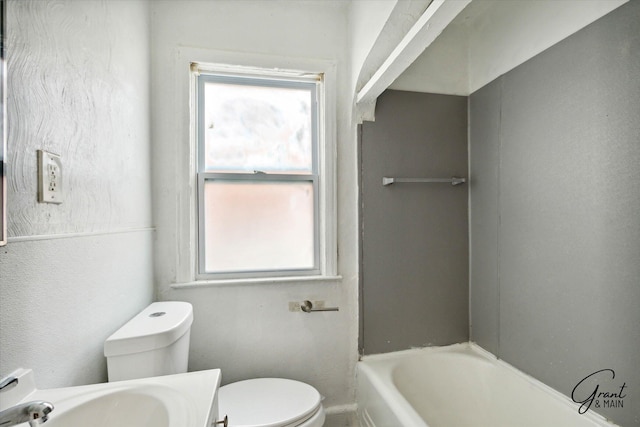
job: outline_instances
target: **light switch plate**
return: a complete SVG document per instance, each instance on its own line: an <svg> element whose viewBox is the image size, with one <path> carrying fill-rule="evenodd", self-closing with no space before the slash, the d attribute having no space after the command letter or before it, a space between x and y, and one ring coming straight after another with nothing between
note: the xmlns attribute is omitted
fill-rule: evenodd
<svg viewBox="0 0 640 427"><path fill-rule="evenodd" d="M43 203L48 203L61 204L63 200L62 173L62 164L60 156L43 150L37 150L38 164L38 202Z"/></svg>

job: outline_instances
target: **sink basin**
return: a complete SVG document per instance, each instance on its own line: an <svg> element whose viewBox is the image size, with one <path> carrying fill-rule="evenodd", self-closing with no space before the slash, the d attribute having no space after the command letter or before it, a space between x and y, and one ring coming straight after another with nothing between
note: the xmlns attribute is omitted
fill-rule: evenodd
<svg viewBox="0 0 640 427"><path fill-rule="evenodd" d="M132 387L111 391L107 393L94 393L94 396L86 395L64 399L53 399L55 408L46 426L51 427L59 427L87 425L87 420L91 420L90 425L94 427L106 427L115 426L122 427L153 426L157 427L188 426L193 424L190 414L194 409L186 399L171 388L165 387Z"/></svg>
<svg viewBox="0 0 640 427"><path fill-rule="evenodd" d="M33 383L33 373L29 370L22 370L23 374L19 378L19 386L9 392L14 394L0 400L0 410L18 403L36 400L50 401L54 406L45 427L118 427L209 427L217 416L217 401L216 396L220 381L220 371L215 369L205 371L75 387L40 390L28 386ZM23 395L16 398L16 391Z"/></svg>

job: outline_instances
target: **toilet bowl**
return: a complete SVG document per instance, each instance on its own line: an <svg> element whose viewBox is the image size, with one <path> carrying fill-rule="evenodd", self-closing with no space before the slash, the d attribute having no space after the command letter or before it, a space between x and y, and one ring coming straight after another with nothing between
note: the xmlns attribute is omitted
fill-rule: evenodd
<svg viewBox="0 0 640 427"><path fill-rule="evenodd" d="M193 321L192 306L185 302L156 302L147 307L108 338L104 344L104 353L107 359L109 381L115 381L187 372L188 357L191 325ZM326 416L321 402L322 398L316 389L305 383L288 379L276 378L261 378L241 381L220 387L218 395L219 413L221 418L227 415L229 420L228 427L322 427Z"/></svg>
<svg viewBox="0 0 640 427"><path fill-rule="evenodd" d="M221 417L227 415L229 420L229 427L251 427L258 426L281 427L322 427L325 420L325 413L321 402L322 398L315 388L305 383L288 379L276 378L261 378L240 381L221 387L218 395L219 413Z"/></svg>

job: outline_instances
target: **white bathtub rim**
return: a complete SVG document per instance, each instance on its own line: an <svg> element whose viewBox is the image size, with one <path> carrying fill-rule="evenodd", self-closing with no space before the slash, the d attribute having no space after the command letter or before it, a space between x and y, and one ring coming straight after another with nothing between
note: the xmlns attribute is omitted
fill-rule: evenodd
<svg viewBox="0 0 640 427"><path fill-rule="evenodd" d="M483 348L475 342L470 342L470 349L487 358L495 361L497 365L501 366L528 382L532 386L553 397L557 402L569 407L574 410L578 411L578 404L569 397L548 385L528 374L518 369L502 359L497 358L494 354ZM600 414L591 409L581 415L598 426L607 427L621 427L614 423Z"/></svg>
<svg viewBox="0 0 640 427"><path fill-rule="evenodd" d="M372 361L398 360L400 358L408 357L426 352L447 352L471 349L474 347L482 348L474 342L465 342L442 346L415 347L410 349L391 352L366 355L361 356L361 361L367 362ZM490 354L489 352L483 349L483 352ZM494 355L493 360L497 359Z"/></svg>
<svg viewBox="0 0 640 427"><path fill-rule="evenodd" d="M551 397L560 404L565 405L576 411L578 410L577 404L567 396L533 377L521 371L480 346L473 341L443 346L415 348L388 353L361 356L362 363L358 363L357 374L361 370L371 373L367 377L380 395L387 401L397 402L399 408L393 406L389 407L404 425L419 427L428 427L427 423L416 411L395 386L392 377L393 367L399 360L428 352L432 353L445 352L463 353L467 355L474 355L504 368ZM590 409L581 416L598 427L621 427ZM375 374L371 375L372 367L366 362L371 362L379 367L383 367L384 376L380 376L380 370ZM394 385L391 389L386 384Z"/></svg>
<svg viewBox="0 0 640 427"><path fill-rule="evenodd" d="M429 427L421 416L417 413L411 404L405 399L397 388L388 386L382 378L375 374L370 374L366 377L385 402L394 402L388 407L403 425L415 427ZM368 371L372 368L366 365L361 365L358 371ZM386 370L385 375L390 373Z"/></svg>
<svg viewBox="0 0 640 427"><path fill-rule="evenodd" d="M421 427L429 427L427 423L396 387L393 378L393 368L400 359L408 358L428 352L430 353L445 352L449 353L454 352L460 352L468 355L473 349L470 342L465 342L444 346L418 347L406 350L362 356L361 361L362 363L358 363L357 375L362 371L368 373L367 377L384 401L389 403L394 402L387 406L404 426ZM478 353L483 359L486 355ZM369 365L376 364L376 369Z"/></svg>
<svg viewBox="0 0 640 427"><path fill-rule="evenodd" d="M421 427L429 427L421 416L420 416L409 402L404 398L400 392L394 385L392 377L392 370L388 365L384 370L384 375L365 363L358 363L358 367L356 371L356 375L364 374L375 390L382 398L383 401L387 403L387 407L404 426ZM392 357L383 357L386 355L375 355L376 360L392 360ZM413 352L416 350L409 350L403 353Z"/></svg>

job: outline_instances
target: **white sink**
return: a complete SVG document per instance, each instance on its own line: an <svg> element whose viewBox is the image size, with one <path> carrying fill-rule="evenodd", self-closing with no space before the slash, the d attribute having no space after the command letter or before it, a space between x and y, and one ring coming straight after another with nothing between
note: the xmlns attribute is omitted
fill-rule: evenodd
<svg viewBox="0 0 640 427"><path fill-rule="evenodd" d="M32 370L18 370L12 375L18 377L18 387L0 394L0 411L18 403L39 400L48 401L54 405L54 409L49 415L49 419L43 426L48 427L121 427L209 427L217 416L217 392L220 382L220 369L205 371L83 386L54 389L38 390L34 387Z"/></svg>

